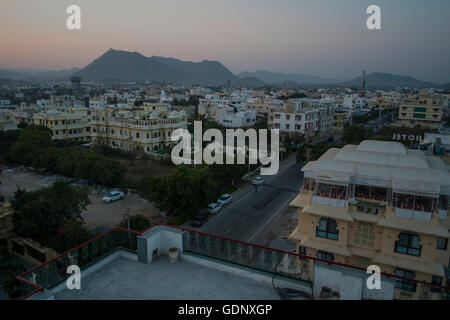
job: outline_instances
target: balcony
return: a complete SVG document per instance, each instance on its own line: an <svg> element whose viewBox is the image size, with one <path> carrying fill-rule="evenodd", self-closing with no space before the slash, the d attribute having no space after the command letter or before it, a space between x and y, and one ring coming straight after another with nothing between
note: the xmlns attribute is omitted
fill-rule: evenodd
<svg viewBox="0 0 450 320"><path fill-rule="evenodd" d="M395 214L397 217L408 218L418 220L427 221L431 221L432 217L432 213L430 212L419 211L410 209L395 208Z"/></svg>
<svg viewBox="0 0 450 320"><path fill-rule="evenodd" d="M331 207L342 208L348 208L348 201L344 199L339 199L314 195L312 197L311 204L322 205Z"/></svg>

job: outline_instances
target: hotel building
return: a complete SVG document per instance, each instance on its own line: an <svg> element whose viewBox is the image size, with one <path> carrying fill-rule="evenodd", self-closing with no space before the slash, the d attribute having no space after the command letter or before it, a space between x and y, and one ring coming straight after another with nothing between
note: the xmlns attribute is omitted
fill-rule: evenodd
<svg viewBox="0 0 450 320"><path fill-rule="evenodd" d="M89 141L90 137L90 125L88 121L87 108L81 107L69 107L63 111L55 109L51 109L33 114L33 121L34 125L42 125L52 130L52 140L64 140L85 141Z"/></svg>
<svg viewBox="0 0 450 320"><path fill-rule="evenodd" d="M395 279L394 299L445 299L445 292L440 288L408 280L412 279L448 287L449 263L449 252L448 243L450 224L448 200L450 193L450 176L446 167L440 158L426 156L420 150L407 150L400 142L364 141L359 145L347 145L341 149L331 148L316 161L312 161L303 167L304 181L299 194L290 204L298 209L298 225L289 238L296 241L299 254L330 261L366 268L371 265L378 265L383 272L406 278L402 280ZM302 269L314 270L314 261L298 258L298 266ZM315 278L312 272L308 274L311 281Z"/></svg>
<svg viewBox="0 0 450 320"><path fill-rule="evenodd" d="M126 151L132 151L139 147L146 153L161 153L163 149L176 143L171 142L171 135L174 130L180 128L187 129L187 117L185 111L171 111L170 106L158 104L152 105L147 103L143 109L135 110L95 109L91 110L92 122L92 144L103 144Z"/></svg>

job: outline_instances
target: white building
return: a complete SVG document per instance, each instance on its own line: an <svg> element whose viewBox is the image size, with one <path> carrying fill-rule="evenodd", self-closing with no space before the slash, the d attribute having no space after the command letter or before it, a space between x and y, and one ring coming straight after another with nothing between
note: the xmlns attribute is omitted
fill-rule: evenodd
<svg viewBox="0 0 450 320"><path fill-rule="evenodd" d="M228 107L226 108L218 108L216 115L216 121L220 124L226 127L238 128L245 127L249 127L253 126L256 122L256 111L252 110L247 110L236 112L234 112L234 108Z"/></svg>

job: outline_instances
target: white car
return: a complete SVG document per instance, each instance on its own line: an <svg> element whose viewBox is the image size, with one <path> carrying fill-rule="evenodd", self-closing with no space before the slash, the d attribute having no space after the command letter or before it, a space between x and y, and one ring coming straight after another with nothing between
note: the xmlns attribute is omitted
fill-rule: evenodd
<svg viewBox="0 0 450 320"><path fill-rule="evenodd" d="M117 200L125 198L124 197L124 193L120 191L111 191L109 194L105 195L102 199L104 202L109 203Z"/></svg>
<svg viewBox="0 0 450 320"><path fill-rule="evenodd" d="M254 180L253 178L252 184L258 186L264 183L264 178L260 176L256 177Z"/></svg>
<svg viewBox="0 0 450 320"><path fill-rule="evenodd" d="M217 201L217 203L223 206L227 204L232 202L232 197L231 195L226 193L227 194L224 194L220 197L219 198Z"/></svg>
<svg viewBox="0 0 450 320"><path fill-rule="evenodd" d="M212 203L208 205L208 209L210 214L214 214L218 212L222 209L222 205L219 203Z"/></svg>

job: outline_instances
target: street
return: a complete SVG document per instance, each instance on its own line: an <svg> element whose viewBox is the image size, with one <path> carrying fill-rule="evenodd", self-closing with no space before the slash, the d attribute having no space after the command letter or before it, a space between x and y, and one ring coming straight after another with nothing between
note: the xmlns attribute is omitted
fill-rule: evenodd
<svg viewBox="0 0 450 320"><path fill-rule="evenodd" d="M220 212L214 216L203 226L199 230L205 232L230 238L254 243L265 244L268 235L271 231L274 222L278 217L288 206L294 197L298 194L302 181L301 164L295 162L295 155L291 155L285 160L280 163L280 168L277 175L266 177L263 185L259 186L257 192L255 192L255 187L249 184L240 189L233 194L233 202L227 206Z"/></svg>

